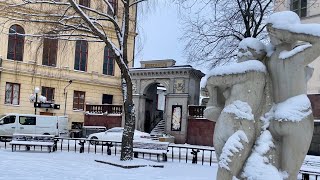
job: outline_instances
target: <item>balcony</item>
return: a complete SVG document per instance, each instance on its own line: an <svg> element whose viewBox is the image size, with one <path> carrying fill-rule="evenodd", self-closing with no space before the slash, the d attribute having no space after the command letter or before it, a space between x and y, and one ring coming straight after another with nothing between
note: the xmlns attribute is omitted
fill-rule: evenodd
<svg viewBox="0 0 320 180"><path fill-rule="evenodd" d="M117 115L121 115L122 113L122 105L115 105L109 104L105 104L103 105L86 105L86 112L92 114L100 114Z"/></svg>
<svg viewBox="0 0 320 180"><path fill-rule="evenodd" d="M189 105L189 117L194 118L204 118L204 111L206 108L206 106L193 105Z"/></svg>

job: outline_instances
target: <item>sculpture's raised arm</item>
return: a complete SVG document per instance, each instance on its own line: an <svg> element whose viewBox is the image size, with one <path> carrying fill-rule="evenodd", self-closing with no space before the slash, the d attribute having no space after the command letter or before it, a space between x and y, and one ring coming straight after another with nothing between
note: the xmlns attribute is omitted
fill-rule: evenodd
<svg viewBox="0 0 320 180"><path fill-rule="evenodd" d="M320 41L320 32L319 35L314 35L310 33L304 32L299 33L294 31L299 31L298 30L299 28L301 29L305 29L311 27L310 24L300 24L293 26L292 27L292 28L286 29L278 28L271 25L273 24L269 24L267 25L268 33L272 35L273 35L284 42L291 43L295 42L296 41L303 41L308 42L312 44L318 44ZM319 28L319 33L320 31L320 25L314 25L315 28ZM297 27L298 29L296 30L294 28Z"/></svg>
<svg viewBox="0 0 320 180"><path fill-rule="evenodd" d="M207 85L206 87L209 93L210 98L207 104L207 107L204 112L204 116L208 119L212 121L216 121L218 118L224 106L224 102L221 102L222 98L221 96L224 96L218 91L218 87L213 85Z"/></svg>
<svg viewBox="0 0 320 180"><path fill-rule="evenodd" d="M211 84L216 86L217 87L221 87L232 86L236 84L242 83L246 81L248 79L247 76L239 74L236 75L232 74L228 74L230 75L218 76L212 76L207 80L207 84Z"/></svg>
<svg viewBox="0 0 320 180"><path fill-rule="evenodd" d="M295 45L297 41L303 41L309 43L302 46L297 48L299 49L295 49L295 47L291 47L294 51L291 59L296 59L299 61L304 60L304 64L306 65L310 63L320 56L320 24L301 24L298 16L293 16L291 20L285 24L281 18L281 13L276 13L270 17L268 21L267 28L270 38L275 38L279 40L283 43L292 44L290 45Z"/></svg>

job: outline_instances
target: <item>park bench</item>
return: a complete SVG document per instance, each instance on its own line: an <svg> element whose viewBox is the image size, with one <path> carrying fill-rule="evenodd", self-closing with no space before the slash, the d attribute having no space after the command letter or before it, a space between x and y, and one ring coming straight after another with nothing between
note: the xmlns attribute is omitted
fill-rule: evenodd
<svg viewBox="0 0 320 180"><path fill-rule="evenodd" d="M162 160L165 161L167 161L167 154L168 150L169 142L154 142L150 140L151 141L134 141L133 143L133 147L134 157L137 158L138 158L138 154L140 153L144 155L145 154L149 154L151 158L151 155L157 155L157 160L160 161L160 155L162 156Z"/></svg>
<svg viewBox="0 0 320 180"><path fill-rule="evenodd" d="M12 139L12 140L10 143L12 147L12 151L16 151L17 150L17 146L19 147L19 151L21 146L25 146L26 150L29 151L31 146L35 147L32 149L36 150L36 146L40 146L41 150L41 152L43 147L47 147L49 153L56 150L57 144L56 146L57 141L55 140L54 135L49 135L31 134L13 134Z"/></svg>

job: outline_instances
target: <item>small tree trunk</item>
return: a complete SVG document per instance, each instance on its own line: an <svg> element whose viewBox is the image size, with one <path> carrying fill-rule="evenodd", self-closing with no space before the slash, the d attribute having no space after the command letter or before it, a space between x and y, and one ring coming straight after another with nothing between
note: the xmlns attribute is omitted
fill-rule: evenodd
<svg viewBox="0 0 320 180"><path fill-rule="evenodd" d="M132 109L135 107L133 107L132 92L132 82L130 76L126 78L123 77L126 83L126 91L123 91L124 95L124 108L125 120L123 136L122 135L121 155L120 160L124 161L127 160L132 160L133 158L133 139L135 128L135 124L134 113Z"/></svg>
<svg viewBox="0 0 320 180"><path fill-rule="evenodd" d="M121 67L122 77L121 75L123 85L122 89L123 91L124 109L125 119L124 130L122 138L121 155L120 160L124 161L127 160L132 160L133 158L133 139L135 127L135 120L133 117L134 113L132 109L133 109L132 90L132 82L129 70L125 67ZM127 42L129 33L129 12L130 14L129 0L123 0L127 3L124 3L124 27L123 48L123 60L128 66L128 46Z"/></svg>

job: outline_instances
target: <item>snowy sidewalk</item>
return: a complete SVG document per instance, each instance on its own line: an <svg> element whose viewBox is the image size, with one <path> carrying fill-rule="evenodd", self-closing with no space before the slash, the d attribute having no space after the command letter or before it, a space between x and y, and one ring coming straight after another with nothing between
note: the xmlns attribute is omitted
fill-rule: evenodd
<svg viewBox="0 0 320 180"><path fill-rule="evenodd" d="M42 180L67 180L71 179L82 180L143 180L141 179L150 180L148 179L157 180L214 180L217 168L216 163L211 166L206 166L174 162L166 162L164 168L158 168L148 167L133 169L125 169L95 162L94 160L103 160L115 158L119 159L119 157L96 154L88 154L84 155L79 153L65 152L44 153L38 152L12 152L8 149L6 150L0 149L0 157L1 161L0 168L2 170L0 174L0 180L35 180L33 179Z"/></svg>

